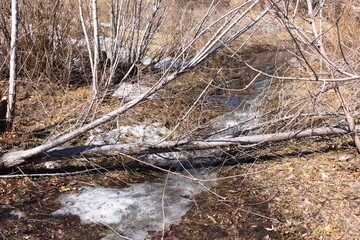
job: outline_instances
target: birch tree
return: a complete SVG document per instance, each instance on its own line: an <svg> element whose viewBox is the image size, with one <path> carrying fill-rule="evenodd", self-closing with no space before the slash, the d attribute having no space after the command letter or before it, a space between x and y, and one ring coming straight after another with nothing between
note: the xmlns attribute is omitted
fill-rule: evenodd
<svg viewBox="0 0 360 240"><path fill-rule="evenodd" d="M98 73L99 69L100 53L100 42L99 38L98 19L98 5L97 0L92 0L92 12L93 22L94 42L94 54L93 65L92 74L93 78L92 82L93 86L93 96L96 97L98 93L99 87Z"/></svg>
<svg viewBox="0 0 360 240"><path fill-rule="evenodd" d="M9 94L7 110L6 116L7 128L10 131L12 127L15 113L16 93L17 70L17 55L18 21L18 0L12 0L11 3L11 33L10 56L10 67L9 90Z"/></svg>

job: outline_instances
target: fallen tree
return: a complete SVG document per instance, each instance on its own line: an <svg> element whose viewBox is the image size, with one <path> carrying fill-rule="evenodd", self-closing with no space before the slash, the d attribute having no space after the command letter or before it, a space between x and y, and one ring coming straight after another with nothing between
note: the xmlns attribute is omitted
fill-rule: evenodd
<svg viewBox="0 0 360 240"><path fill-rule="evenodd" d="M248 147L252 145L271 142L275 142L309 137L337 135L351 133L353 132L348 127L344 126L334 126L330 127L325 127L268 134L255 135L251 136L226 137L217 139L189 141L168 141L153 145L149 144L124 144L102 145L98 145L80 146L54 149L41 154L37 156L26 159L6 157L10 155L3 155L0 159L0 168L11 168L23 164L33 162L38 162L57 159L62 159L72 157L81 157L90 158L129 155L136 156L147 154L153 154L173 152L189 151L211 149L235 145L239 147ZM165 166L173 164L177 159L165 159L158 165ZM360 125L356 125L356 131L360 131ZM20 151L15 153L19 155L27 151Z"/></svg>

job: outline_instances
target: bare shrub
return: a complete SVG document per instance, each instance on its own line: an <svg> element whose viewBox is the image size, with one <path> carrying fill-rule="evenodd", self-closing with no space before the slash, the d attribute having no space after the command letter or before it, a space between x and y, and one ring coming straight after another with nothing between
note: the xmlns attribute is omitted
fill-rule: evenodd
<svg viewBox="0 0 360 240"><path fill-rule="evenodd" d="M54 83L59 83L64 84L71 82L71 66L73 63L73 59L81 57L81 52L73 41L79 33L77 25L76 17L73 13L73 6L71 2L59 1L43 1L37 0L35 1L21 1L20 4L19 44L18 42L19 56L19 70L20 76L24 76L31 79L47 79ZM3 14L0 20L0 29L3 40L1 45L2 55L8 56L9 34L9 21L8 6L2 1Z"/></svg>

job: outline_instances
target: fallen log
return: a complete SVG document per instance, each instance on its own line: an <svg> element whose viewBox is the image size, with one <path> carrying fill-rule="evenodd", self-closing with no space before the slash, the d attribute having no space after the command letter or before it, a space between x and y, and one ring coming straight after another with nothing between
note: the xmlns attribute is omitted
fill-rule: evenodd
<svg viewBox="0 0 360 240"><path fill-rule="evenodd" d="M20 158L26 150L6 153L0 157L0 168L9 168L26 163L33 162L39 162L51 159L62 159L72 157L84 157L89 158L115 156L127 155L136 156L148 154L155 154L171 152L176 152L200 150L219 148L234 145L248 147L252 145L270 142L276 142L315 136L337 135L350 133L349 127L344 126L334 126L330 127L325 127L310 129L267 134L249 136L227 137L217 139L189 141L168 141L157 144L125 144L99 145L79 146L53 149L34 157L26 158ZM357 133L360 129L360 125L356 125Z"/></svg>

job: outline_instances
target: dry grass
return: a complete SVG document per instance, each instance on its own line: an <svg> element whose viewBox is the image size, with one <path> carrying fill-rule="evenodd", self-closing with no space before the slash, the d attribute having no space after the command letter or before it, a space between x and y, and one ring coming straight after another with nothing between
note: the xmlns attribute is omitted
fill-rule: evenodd
<svg viewBox="0 0 360 240"><path fill-rule="evenodd" d="M285 222L276 229L283 232L288 239L299 239L299 237L306 239L355 239L360 236L359 228L355 227L360 224L359 219L360 209L357 202L359 197L356 189L358 189L360 184L359 165L359 158L351 152L329 152L300 157L291 158L285 158L281 163L277 162L262 164L261 168L255 168L254 171L265 171L261 174L255 174L250 177L252 181L259 183L264 190L264 193L269 196L275 196L269 205L273 213L281 213Z"/></svg>

